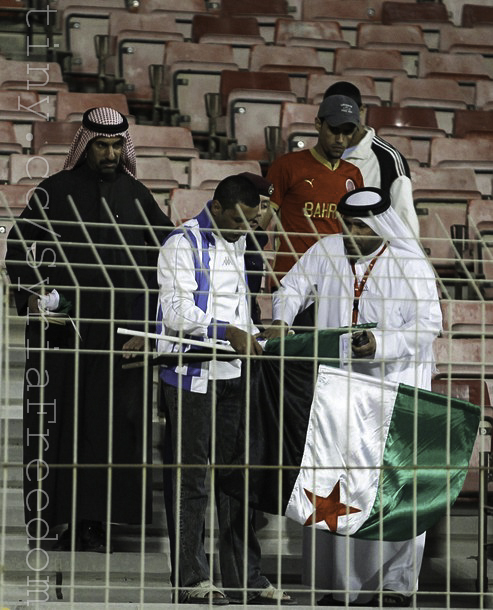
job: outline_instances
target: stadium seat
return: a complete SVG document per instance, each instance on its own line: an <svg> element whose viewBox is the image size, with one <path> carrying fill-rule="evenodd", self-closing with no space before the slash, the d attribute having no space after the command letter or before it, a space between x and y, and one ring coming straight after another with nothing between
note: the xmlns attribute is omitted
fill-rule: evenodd
<svg viewBox="0 0 493 610"><path fill-rule="evenodd" d="M249 67L249 71L285 72L289 75L291 83L291 89L299 99L302 99L306 91L306 82L309 74L313 74L322 75L326 73L325 69L320 62L318 56L316 49L311 47L303 47L302 53L297 47L291 47L260 45L256 45L252 47L250 54Z"/></svg>
<svg viewBox="0 0 493 610"><path fill-rule="evenodd" d="M8 120L0 120L0 154L22 153L22 146L17 140L13 122Z"/></svg>
<svg viewBox="0 0 493 610"><path fill-rule="evenodd" d="M493 24L489 25L482 24L482 27L472 27L470 28L450 26L442 29L440 40L439 52L452 53L479 53L487 57L493 55Z"/></svg>
<svg viewBox="0 0 493 610"><path fill-rule="evenodd" d="M204 207L209 200L213 198L214 189L197 189L179 188L172 191L170 195L169 204L169 212L171 221L177 226L184 221L197 215Z"/></svg>
<svg viewBox="0 0 493 610"><path fill-rule="evenodd" d="M356 44L356 30L360 22L368 22L381 23L381 18L382 0L345 0L343 3L338 0L312 0L303 3L302 16L304 20L328 20L337 21L340 25L345 39L353 46Z"/></svg>
<svg viewBox="0 0 493 610"><path fill-rule="evenodd" d="M411 138L409 136L387 135L384 139L393 146L405 157L407 162L410 167L416 167L420 166L420 162L415 153L412 142Z"/></svg>
<svg viewBox="0 0 493 610"><path fill-rule="evenodd" d="M421 243L437 273L442 279L456 276L459 259L459 254L455 248L451 227L455 225L465 226L467 202L454 201L440 202L427 201L425 202L416 202L415 206L419 222Z"/></svg>
<svg viewBox="0 0 493 610"><path fill-rule="evenodd" d="M358 49L383 50L396 50L401 53L404 67L408 75L413 76L417 74L417 59L421 50L428 48L421 27L415 24L398 24L389 26L381 24L367 23L360 23L357 30L356 45Z"/></svg>
<svg viewBox="0 0 493 610"><path fill-rule="evenodd" d="M180 126L188 127L195 134L207 135L209 130L209 120L207 115L204 97L206 93L219 92L220 79L222 70L239 70L238 66L234 61L233 51L231 45L221 44L201 44L189 42L172 42L166 45L165 59L166 81L170 85L170 106L178 111L176 123Z"/></svg>
<svg viewBox="0 0 493 610"><path fill-rule="evenodd" d="M190 40L192 26L193 16L198 13L208 13L207 3L203 0L181 0L178 4L176 0L146 0L140 4L140 12L145 12L155 14L162 12L171 14L175 20L177 29L183 36L184 40Z"/></svg>
<svg viewBox="0 0 493 610"><path fill-rule="evenodd" d="M484 233L493 233L493 204L490 200L478 199L472 199L468 202L466 218L468 230L468 234L471 239L478 239Z"/></svg>
<svg viewBox="0 0 493 610"><path fill-rule="evenodd" d="M475 92L474 105L476 109L487 110L493 110L493 81L481 80L476 83Z"/></svg>
<svg viewBox="0 0 493 610"><path fill-rule="evenodd" d="M384 138L390 135L401 135L411 137L413 146L414 155L424 164L428 163L430 143L432 137L445 136L445 132L439 127L434 109L430 107L384 107L370 106L367 110L366 123L375 129L378 134Z"/></svg>
<svg viewBox="0 0 493 610"><path fill-rule="evenodd" d="M319 106L314 104L303 104L295 102L284 102L282 105L280 119L281 134L283 145L283 152L290 152L307 148L313 147L318 140L318 133L315 127L315 119L317 115Z"/></svg>
<svg viewBox="0 0 493 610"><path fill-rule="evenodd" d="M462 11L461 26L468 28L474 28L484 26L484 25L489 26L493 25L493 7L480 5L472 3L464 5Z"/></svg>
<svg viewBox="0 0 493 610"><path fill-rule="evenodd" d="M281 104L286 101L296 101L297 95L290 89L291 82L288 74L283 72L241 71L225 71L221 74L220 87L221 106L225 122L226 135L229 141L233 142L234 158L241 160L254 160L265 164L270 160L264 133L265 128L269 126L279 126L281 108Z"/></svg>
<svg viewBox="0 0 493 610"><path fill-rule="evenodd" d="M32 137L32 125L36 122L47 122L53 115L51 109L55 107L55 96L45 95L41 95L34 91L18 90L10 89L0 90L0 120L11 121L16 135L16 140L24 148L30 148Z"/></svg>
<svg viewBox="0 0 493 610"><path fill-rule="evenodd" d="M32 140L32 153L35 155L56 154L67 154L76 133L80 127L80 123L75 121L38 122L33 123L32 130L33 139Z"/></svg>
<svg viewBox="0 0 493 610"><path fill-rule="evenodd" d="M437 368L439 372L436 378L458 377L465 378L475 376L478 378L493 377L493 338L484 337L474 338L460 338L440 337L435 340L434 347Z"/></svg>
<svg viewBox="0 0 493 610"><path fill-rule="evenodd" d="M430 166L433 168L439 167L464 168L473 168L476 173L478 185L483 196L488 197L492 196L492 189L491 180L493 173L493 133L489 137L487 134L470 138L433 138L430 147Z"/></svg>
<svg viewBox="0 0 493 610"><path fill-rule="evenodd" d="M421 51L418 62L418 76L422 78L449 78L458 82L468 94L468 100L469 104L473 104L475 95L475 86L478 81L483 80L490 80L491 76L484 57L478 53L446 53Z"/></svg>
<svg viewBox="0 0 493 610"><path fill-rule="evenodd" d="M114 108L122 114L128 117L129 111L127 99L124 94L114 93L89 93L67 92L61 92L57 94L56 103L56 108L55 119L58 121L80 121L84 112L91 108L99 106L106 106Z"/></svg>
<svg viewBox="0 0 493 610"><path fill-rule="evenodd" d="M404 76L399 76L394 79L392 87L392 104L401 107L430 107L434 109L438 126L448 134L452 134L452 127L454 111L458 109L465 110L468 106L466 94L457 82L443 78L411 78Z"/></svg>
<svg viewBox="0 0 493 610"><path fill-rule="evenodd" d="M38 61L23 61L11 59L7 59L0 54L0 88L2 91L12 89L26 91L34 91L40 95L55 94L61 91L68 91L68 84L65 82L61 67L58 63L54 62Z"/></svg>
<svg viewBox="0 0 493 610"><path fill-rule="evenodd" d="M153 98L149 74L149 65L163 63L165 44L170 41L184 41L183 33L179 32L173 15L166 13L118 13L110 19L109 35L115 50L112 66L108 61L109 67L108 72L117 78L115 86L121 89L123 80L123 91L131 103L149 104ZM160 97L161 103L169 103L168 91L162 90Z"/></svg>
<svg viewBox="0 0 493 610"><path fill-rule="evenodd" d="M7 182L8 178L8 163L10 154L23 152L23 147L17 140L16 133L12 121L0 120L0 182Z"/></svg>
<svg viewBox="0 0 493 610"><path fill-rule="evenodd" d="M442 3L428 2L414 3L385 1L382 6L382 23L386 25L394 25L406 23L419 25L422 29L428 48L433 49L437 49L439 45L439 39L441 30L444 25L451 24L446 6Z"/></svg>
<svg viewBox="0 0 493 610"><path fill-rule="evenodd" d="M331 74L332 75L309 75L307 81L307 86L305 98L307 103L312 104L320 104L323 98L323 95L327 88L335 83L346 79L345 77ZM358 87L360 91L363 103L367 106L372 105L382 106L382 99L377 93L374 80L369 76L350 75L349 79L351 83Z"/></svg>
<svg viewBox="0 0 493 610"><path fill-rule="evenodd" d="M376 50L351 48L352 49L338 49L335 51L334 68L334 74L345 76L343 80L350 80L354 75L367 76L371 76L374 80L377 91L383 101L388 102L391 98L391 84L394 77L401 75L407 75L402 57L399 51L395 50Z"/></svg>
<svg viewBox="0 0 493 610"><path fill-rule="evenodd" d="M168 158L162 156L156 157L152 157L140 156L137 160L137 178L154 193L165 193L168 195L171 190L179 187L179 183L175 178L171 162Z"/></svg>
<svg viewBox="0 0 493 610"><path fill-rule="evenodd" d="M57 31L60 31L63 43L61 47L52 45L49 50L51 55L63 68L64 75L72 81L84 79L84 85L87 82L91 83L99 77L99 64L94 40L96 36L108 36L109 32L110 16L120 13L126 14L123 3L100 2L77 3L64 0L56 0L56 12Z"/></svg>
<svg viewBox="0 0 493 610"><path fill-rule="evenodd" d="M190 130L184 127L143 125L141 124L130 125L129 130L134 146L138 161L142 157L156 157L165 156L170 160L174 177L182 187L188 185L188 168L190 159L199 157L199 152L195 147L191 132Z"/></svg>
<svg viewBox="0 0 493 610"><path fill-rule="evenodd" d="M190 180L189 187L192 189L214 189L221 180L227 176L244 172L249 172L262 175L260 164L258 161L249 160L243 161L214 160L208 159L191 159L189 174Z"/></svg>
<svg viewBox="0 0 493 610"><path fill-rule="evenodd" d="M248 69L249 56L251 47L256 44L265 44L265 41L261 35L258 22L255 17L250 17L223 15L198 14L193 17L191 37L191 41L195 43L203 43L226 44L230 45L233 50L233 57L236 64L242 69Z"/></svg>
<svg viewBox="0 0 493 610"><path fill-rule="evenodd" d="M452 168L446 168L438 167L434 168L426 167L420 167L411 169L411 176L413 187L413 195L415 204L430 202L447 202L456 201L468 203L467 200L481 198L481 193L478 186L475 171L471 168L465 168L458 172Z"/></svg>
<svg viewBox="0 0 493 610"><path fill-rule="evenodd" d="M44 179L62 170L67 155L49 155L45 157L25 154L11 154L9 160L9 168L8 181L10 185L19 184L37 185Z"/></svg>
<svg viewBox="0 0 493 610"><path fill-rule="evenodd" d="M493 135L493 113L488 110L456 110L454 114L453 127L452 136L459 138L480 135L484 135L484 132Z"/></svg>
<svg viewBox="0 0 493 610"><path fill-rule="evenodd" d="M274 32L276 19L290 17L290 10L288 0L269 0L269 3L264 0L243 0L239 2L236 0L220 0L220 7L221 16L225 15L236 16L252 16L257 19L260 29L260 34L268 44L274 42Z"/></svg>
<svg viewBox="0 0 493 610"><path fill-rule="evenodd" d="M456 300L442 299L441 304L444 336L463 337L481 336L487 333L493 333L493 301L475 300Z"/></svg>
<svg viewBox="0 0 493 610"><path fill-rule="evenodd" d="M333 71L333 62L334 50L337 48L347 48L351 45L343 38L342 31L338 22L325 20L316 20L308 21L292 19L285 19L281 18L276 21L274 37L274 42L276 45L312 47L316 49L320 63L329 74Z"/></svg>

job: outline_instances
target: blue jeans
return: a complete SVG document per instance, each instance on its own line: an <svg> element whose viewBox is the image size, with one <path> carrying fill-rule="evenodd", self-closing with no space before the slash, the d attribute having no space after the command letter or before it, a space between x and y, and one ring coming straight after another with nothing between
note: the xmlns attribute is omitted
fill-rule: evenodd
<svg viewBox="0 0 493 610"><path fill-rule="evenodd" d="M173 478L173 495L179 552L178 566L181 587L190 587L201 581L210 579L210 571L204 546L204 527L208 496L206 478L211 453L213 425L213 392L215 388L215 464L230 464L235 447L242 404L241 378L210 382L207 393L203 394L181 390L181 431L178 424L179 389L169 385L164 385L165 399L169 410L175 462L194 467L176 468ZM229 596L242 598L242 591L246 588L250 589L249 597L254 597L254 593L270 585L269 580L260 573L261 552L253 524L253 511L235 499L227 495L216 485L215 491L219 530L219 559L223 588L227 589ZM180 483L179 506L176 500L178 479ZM246 580L244 575L245 559L247 563ZM247 523L245 540L245 518Z"/></svg>

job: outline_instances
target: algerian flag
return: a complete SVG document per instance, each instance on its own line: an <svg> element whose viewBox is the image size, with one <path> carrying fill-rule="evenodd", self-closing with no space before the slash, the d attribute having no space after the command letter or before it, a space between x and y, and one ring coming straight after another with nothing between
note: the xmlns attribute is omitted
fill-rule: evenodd
<svg viewBox="0 0 493 610"><path fill-rule="evenodd" d="M401 384L388 383L372 377L328 366L306 358L293 359L296 349L287 337L280 349L288 358L261 358L251 363L249 387L250 395L245 411L245 422L249 421L238 441L235 465L248 464L248 469L235 468L220 474L225 491L241 499L246 487L250 505L264 511L285 515L304 525L312 525L332 532L369 539L406 540L428 529L442 517L455 500L463 485L479 424L480 408L470 403ZM325 356L337 366L333 344L324 348L325 339L339 337L342 331L323 331L308 338L296 338L321 358Z"/></svg>

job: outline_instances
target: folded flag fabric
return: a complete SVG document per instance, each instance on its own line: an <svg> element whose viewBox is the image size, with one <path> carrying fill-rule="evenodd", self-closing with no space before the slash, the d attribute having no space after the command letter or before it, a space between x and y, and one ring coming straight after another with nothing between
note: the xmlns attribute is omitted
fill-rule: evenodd
<svg viewBox="0 0 493 610"><path fill-rule="evenodd" d="M421 533L438 521L455 501L463 485L477 433L481 408L470 403L401 384L388 383L372 377L295 357L296 350L287 337L280 351L289 358L262 358L252 362L242 432L238 439L235 467L222 472L219 478L227 492L266 512L282 514L306 526L313 526L338 534L370 539L406 540ZM318 344L317 357L335 361L334 341L342 331L323 332L314 338L305 338L303 349ZM266 349L266 354L277 352L278 345L272 350ZM327 340L331 348L322 348Z"/></svg>

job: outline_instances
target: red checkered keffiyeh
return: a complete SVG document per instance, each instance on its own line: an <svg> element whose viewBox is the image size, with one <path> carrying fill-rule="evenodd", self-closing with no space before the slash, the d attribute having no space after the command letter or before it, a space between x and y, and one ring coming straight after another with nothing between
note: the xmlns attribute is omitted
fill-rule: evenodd
<svg viewBox="0 0 493 610"><path fill-rule="evenodd" d="M125 172L136 178L136 159L134 147L128 129L128 121L124 116L114 109L107 107L96 107L88 110L84 113L81 126L75 136L64 164L64 169L70 170L76 167L84 158L87 146L94 138L101 137L109 137L122 136L124 139L121 161Z"/></svg>

